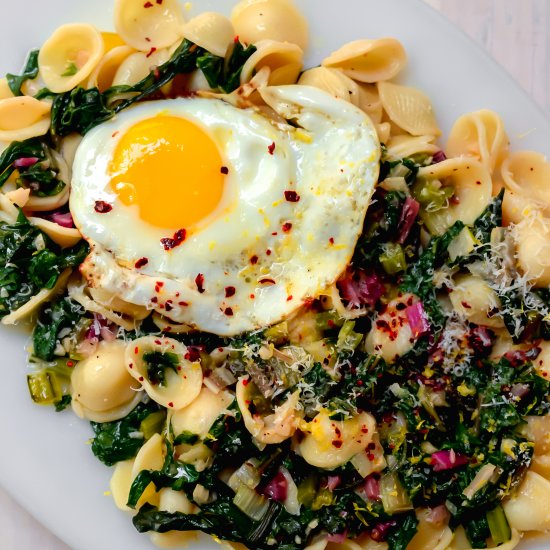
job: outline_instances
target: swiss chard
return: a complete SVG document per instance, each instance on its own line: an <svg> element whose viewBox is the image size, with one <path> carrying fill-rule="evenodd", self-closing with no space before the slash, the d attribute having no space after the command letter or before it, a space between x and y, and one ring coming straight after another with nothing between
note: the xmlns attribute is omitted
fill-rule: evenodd
<svg viewBox="0 0 550 550"><path fill-rule="evenodd" d="M25 81L36 78L39 69L38 64L38 60L39 50L32 50L29 54L22 72L21 75L6 74L6 79L9 87L14 96L22 96L21 87Z"/></svg>
<svg viewBox="0 0 550 550"><path fill-rule="evenodd" d="M4 267L0 268L0 316L4 316L20 307L27 302L43 288L50 289L54 287L61 272L67 268L76 266L82 263L88 252L88 244L83 240L72 248L62 249L37 228L29 222L21 211L15 224L0 223L0 265Z"/></svg>
<svg viewBox="0 0 550 550"><path fill-rule="evenodd" d="M164 353L156 351L144 353L143 357L147 370L149 379L152 384L162 386L166 385L166 371L171 370L176 373L179 362L177 354L168 352Z"/></svg>
<svg viewBox="0 0 550 550"><path fill-rule="evenodd" d="M147 403L139 403L134 410L121 420L103 423L99 423L91 422L92 427L95 434L91 446L93 454L102 462L108 466L112 466L115 463L135 457L139 450L145 442L143 435L139 430L142 421L151 414L161 409L153 400Z"/></svg>

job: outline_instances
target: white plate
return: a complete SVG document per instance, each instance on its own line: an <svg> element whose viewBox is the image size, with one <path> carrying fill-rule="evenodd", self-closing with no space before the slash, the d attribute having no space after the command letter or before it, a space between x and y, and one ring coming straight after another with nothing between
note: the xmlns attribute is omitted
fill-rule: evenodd
<svg viewBox="0 0 550 550"><path fill-rule="evenodd" d="M148 538L134 531L129 517L116 509L109 496L105 496L111 471L94 458L87 442L92 433L87 423L78 421L70 412L61 414L31 404L28 394L24 374L26 337L16 331L1 327L0 332L0 348L2 352L2 396L0 400L0 483L31 513L75 550L152 550ZM312 41L308 61L311 65L347 41L365 37L395 36L405 44L410 60L404 80L425 90L432 99L444 132L448 132L454 120L462 113L482 108L492 108L503 115L514 149L534 149L550 154L550 123L514 81L482 51L453 26L417 0L297 0L310 22ZM29 49L40 45L59 24L77 21L90 22L106 30L112 29L112 0L77 1L73 0L12 0L5 3L0 20L0 73L19 70ZM235 0L194 0L192 12L214 10L229 13ZM522 544L522 548L543 550L549 546L541 541ZM213 543L203 542L200 547L220 548Z"/></svg>

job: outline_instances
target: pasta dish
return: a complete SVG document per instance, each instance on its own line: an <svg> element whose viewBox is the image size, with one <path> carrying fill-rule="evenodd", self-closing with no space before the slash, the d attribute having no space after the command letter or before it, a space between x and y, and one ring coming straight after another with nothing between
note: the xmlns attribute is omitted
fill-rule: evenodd
<svg viewBox="0 0 550 550"><path fill-rule="evenodd" d="M501 116L487 109L464 114L443 137L429 96L396 78L407 64L407 53L397 38L367 38L344 44L314 67L303 66L309 38L307 21L290 0L241 0L229 17L210 11L189 19L177 0L114 0L114 32L104 32L85 22L59 26L39 49L30 52L23 70L0 80L0 315L3 325L27 324L30 328L28 389L34 403L69 410L91 424L91 453L112 470L110 492L117 507L129 515L135 528L161 548L192 546L200 532L233 549L458 550L517 547L526 533L549 531L550 467L550 163L540 152L512 150Z"/></svg>

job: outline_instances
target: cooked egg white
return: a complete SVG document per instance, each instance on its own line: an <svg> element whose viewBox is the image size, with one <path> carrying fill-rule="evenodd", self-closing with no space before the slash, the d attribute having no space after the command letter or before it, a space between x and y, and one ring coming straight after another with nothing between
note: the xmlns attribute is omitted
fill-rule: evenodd
<svg viewBox="0 0 550 550"><path fill-rule="evenodd" d="M295 125L279 126L255 110L237 108L221 100L194 97L144 103L128 110L84 136L74 162L70 206L76 225L91 245L91 252L81 269L90 284L114 292L124 300L151 308L179 323L221 335L231 335L267 326L286 317L307 299L317 296L341 274L352 255L378 174L379 143L370 119L353 105L306 86L285 86L264 89L264 98L281 115L293 118Z"/></svg>

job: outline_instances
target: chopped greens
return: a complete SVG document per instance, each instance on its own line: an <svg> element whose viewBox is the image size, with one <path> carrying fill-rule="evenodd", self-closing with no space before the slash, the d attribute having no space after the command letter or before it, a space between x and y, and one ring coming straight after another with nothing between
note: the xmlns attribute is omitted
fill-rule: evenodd
<svg viewBox="0 0 550 550"><path fill-rule="evenodd" d="M21 75L6 74L6 78L9 87L14 96L19 96L23 95L21 88L25 81L36 78L38 74L38 60L39 50L32 50L29 54Z"/></svg>
<svg viewBox="0 0 550 550"><path fill-rule="evenodd" d="M143 359L146 365L148 376L148 378L153 385L166 386L166 371L171 370L176 373L179 363L179 359L176 354L168 352L164 353L157 351L148 352L143 355Z"/></svg>

